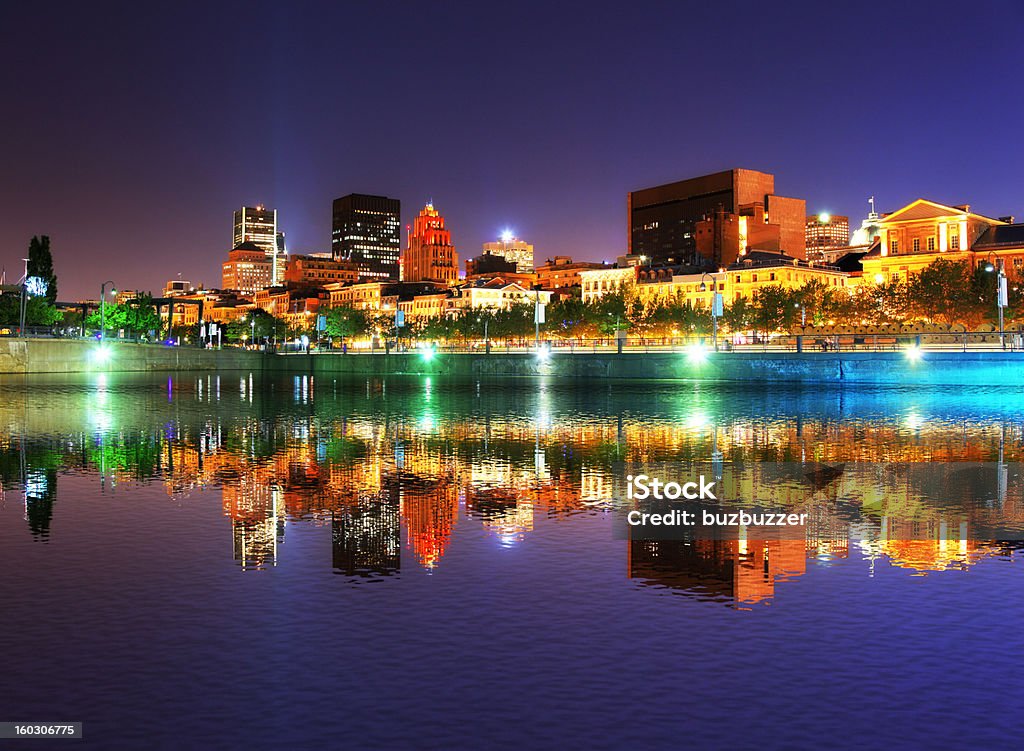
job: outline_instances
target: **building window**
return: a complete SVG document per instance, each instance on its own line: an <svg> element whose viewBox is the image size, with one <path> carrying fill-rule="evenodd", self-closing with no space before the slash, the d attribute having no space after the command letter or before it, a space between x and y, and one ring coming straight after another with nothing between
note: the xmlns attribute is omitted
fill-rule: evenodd
<svg viewBox="0 0 1024 751"><path fill-rule="evenodd" d="M935 250L935 236L931 236L927 238L927 250L931 252Z"/></svg>
<svg viewBox="0 0 1024 751"><path fill-rule="evenodd" d="M958 250L960 247L960 238L958 232L951 230L949 241L949 245L950 249L954 250Z"/></svg>
<svg viewBox="0 0 1024 751"><path fill-rule="evenodd" d="M912 243L912 251L916 253L920 251L920 238L913 238Z"/></svg>
<svg viewBox="0 0 1024 751"><path fill-rule="evenodd" d="M898 254L899 250L899 244L897 239L891 239L890 242L890 254L894 255Z"/></svg>

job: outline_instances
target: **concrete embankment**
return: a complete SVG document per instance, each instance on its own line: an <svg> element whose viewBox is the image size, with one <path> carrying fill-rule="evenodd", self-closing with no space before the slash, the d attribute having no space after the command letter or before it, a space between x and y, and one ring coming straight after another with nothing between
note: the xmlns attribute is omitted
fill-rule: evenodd
<svg viewBox="0 0 1024 751"><path fill-rule="evenodd" d="M166 371L245 371L323 375L346 374L361 376L413 375L445 375L464 378L545 376L568 379L662 379L773 384L834 384L1008 386L1024 387L1024 351L924 351L911 360L905 352L704 352L700 358L684 352L564 353L556 351L544 360L530 353L454 354L440 352L428 359L417 353L389 354L265 354L234 349L212 350L108 341L109 357L97 357L98 343L90 340L0 339L0 373L52 373Z"/></svg>
<svg viewBox="0 0 1024 751"><path fill-rule="evenodd" d="M186 347L169 347L161 345L108 341L102 347L94 340L54 339L5 339L0 339L0 373L30 374L35 373L132 372L139 371L239 370L258 371L264 370L264 363L274 356L234 349L220 351Z"/></svg>
<svg viewBox="0 0 1024 751"><path fill-rule="evenodd" d="M418 354L342 355L338 354L282 355L273 360L274 370L319 375L348 374L380 376L397 374L448 375L461 377L516 376L546 376L570 379L675 379L723 382L826 384L1024 386L1024 352L970 351L926 351L912 359L903 352L848 352L830 353L760 352L708 352L698 358L683 352L554 353L544 361L532 354L436 354L428 360Z"/></svg>

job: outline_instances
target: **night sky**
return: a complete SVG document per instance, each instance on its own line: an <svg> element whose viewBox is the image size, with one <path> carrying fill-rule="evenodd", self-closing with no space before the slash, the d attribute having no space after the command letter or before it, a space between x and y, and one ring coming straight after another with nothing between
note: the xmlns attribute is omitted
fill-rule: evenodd
<svg viewBox="0 0 1024 751"><path fill-rule="evenodd" d="M0 262L16 280L32 234L50 234L62 301L97 296L101 281L157 292L176 275L216 288L231 239L231 213L242 204L275 206L291 252L329 251L331 199L353 191L400 197L405 225L429 198L446 217L463 261L506 226L534 244L539 261L559 253L592 260L612 259L626 247L626 191L736 166L774 172L777 193L806 198L809 210L847 214L858 224L873 193L882 212L919 197L970 205L984 215L1024 214L1022 3L1017 2L930 2L895 8L887 3L721 3L540 4L351 2L144 4L6 2L0 8L0 177Z"/></svg>

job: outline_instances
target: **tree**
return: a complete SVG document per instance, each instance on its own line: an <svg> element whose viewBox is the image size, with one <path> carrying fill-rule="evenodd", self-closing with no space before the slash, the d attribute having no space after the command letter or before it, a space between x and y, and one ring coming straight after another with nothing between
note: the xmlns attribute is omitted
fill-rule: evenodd
<svg viewBox="0 0 1024 751"><path fill-rule="evenodd" d="M124 329L129 334L148 335L151 330L155 334L161 330L162 322L158 315L151 295L143 294L120 303L105 305L102 315L99 309L92 310L86 320L86 325L92 328L99 329L102 323L108 331Z"/></svg>
<svg viewBox="0 0 1024 751"><path fill-rule="evenodd" d="M755 312L754 307L748 299L744 297L740 297L724 310L723 321L731 332L737 333L751 330L755 324Z"/></svg>
<svg viewBox="0 0 1024 751"><path fill-rule="evenodd" d="M50 249L50 240L47 235L33 237L30 242L28 254L27 269L27 277L39 277L46 285L45 298L50 305L55 304L57 297L57 278L54 273L52 257Z"/></svg>
<svg viewBox="0 0 1024 751"><path fill-rule="evenodd" d="M543 327L545 331L559 337L583 339L586 334L593 329L593 325L589 318L589 307L578 297L573 296L556 301L549 306L546 312L546 322Z"/></svg>
<svg viewBox="0 0 1024 751"><path fill-rule="evenodd" d="M368 319L365 311L347 307L333 307L326 312L326 328L325 332L327 336L345 339L364 335L368 327Z"/></svg>
<svg viewBox="0 0 1024 751"><path fill-rule="evenodd" d="M915 315L949 324L963 323L973 328L985 317L981 302L986 280L973 273L966 262L939 258L920 271L910 282L909 297L912 311ZM994 300L994 286L990 299Z"/></svg>

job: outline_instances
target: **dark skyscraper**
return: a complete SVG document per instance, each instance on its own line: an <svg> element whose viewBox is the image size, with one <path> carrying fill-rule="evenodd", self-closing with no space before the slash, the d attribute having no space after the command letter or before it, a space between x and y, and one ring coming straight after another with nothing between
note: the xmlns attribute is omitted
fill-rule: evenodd
<svg viewBox="0 0 1024 751"><path fill-rule="evenodd" d="M774 195L774 175L746 169L734 169L628 193L629 232L628 245L630 254L645 257L653 263L705 265L706 261L698 253L697 224L718 214L754 217L763 223L779 225L778 242L782 249L799 258L804 257L804 228L803 201Z"/></svg>
<svg viewBox="0 0 1024 751"><path fill-rule="evenodd" d="M359 194L350 194L333 201L332 253L335 260L347 260L356 262L359 268L360 278L366 280L398 280L401 241L400 220L400 200L385 197Z"/></svg>

